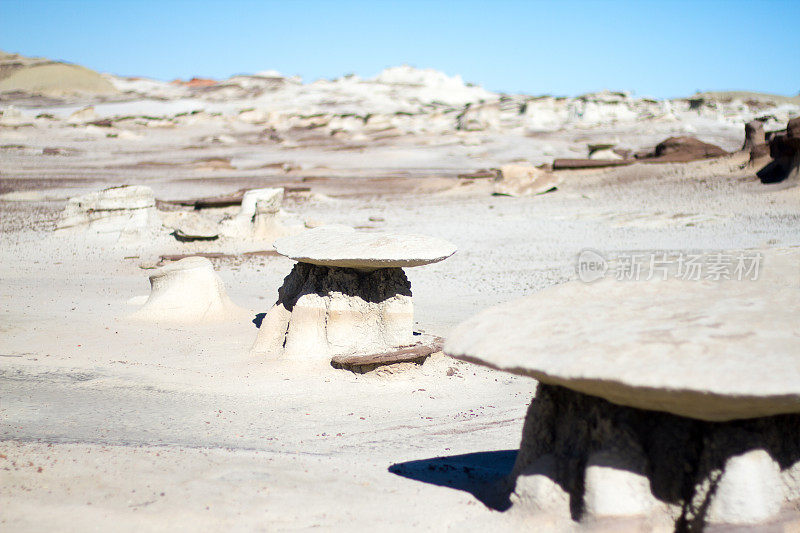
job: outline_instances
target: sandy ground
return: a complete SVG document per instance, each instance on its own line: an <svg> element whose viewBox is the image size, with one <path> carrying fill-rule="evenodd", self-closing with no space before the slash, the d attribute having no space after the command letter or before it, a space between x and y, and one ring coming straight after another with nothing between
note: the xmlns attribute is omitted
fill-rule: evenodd
<svg viewBox="0 0 800 533"><path fill-rule="evenodd" d="M530 198L494 197L485 183L464 185L455 174L512 160L545 143L569 146L578 134L559 132L546 139L490 137L479 149L459 143L395 142L355 149L311 143L292 149L247 143L246 130L232 147L197 141L217 130L154 130L138 140L113 139L84 128L2 129L0 168L0 370L0 529L5 531L260 530L501 530L520 526L503 502L488 497L490 487L512 466L525 411L535 391L535 382L434 355L423 366L361 376L327 367L254 360L247 355L257 330L251 322L211 326L161 327L129 321L130 299L149 291L147 266L164 253L202 252L202 245L183 245L167 237L123 247L52 232L67 197L121 183L150 185L160 200L201 197L251 187L286 185L311 187L311 193L289 194L284 207L299 218L380 230L424 233L454 241L460 252L442 263L406 270L413 288L418 331L446 336L457 323L484 308L574 278L576 253L587 247L606 252L633 250L726 250L800 246L800 194L796 187L761 185L739 159L657 167L640 165L611 172L570 172L557 191ZM292 263L285 258L255 257L214 261L233 301L255 313L267 311ZM723 128L708 134L730 150L741 143L738 128ZM196 162L209 157L230 158L231 168L213 170ZM289 172L258 168L270 162L290 162L302 169ZM61 147L60 155L42 155L43 147ZM243 245L227 245L229 253L248 249Z"/></svg>

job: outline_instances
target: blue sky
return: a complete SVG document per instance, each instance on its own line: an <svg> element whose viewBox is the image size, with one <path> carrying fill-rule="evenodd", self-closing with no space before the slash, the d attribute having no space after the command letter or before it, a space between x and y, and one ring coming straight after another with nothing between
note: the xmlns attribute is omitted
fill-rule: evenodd
<svg viewBox="0 0 800 533"><path fill-rule="evenodd" d="M0 50L55 58L122 75L138 75L168 80L196 76L223 78L233 74L272 69L301 76L307 81L353 73L370 78L386 67L401 64L434 68L496 91L572 95L607 88L660 97L683 96L699 90L741 89L792 95L800 93L800 46L797 35L800 18L800 0L656 1L434 1L264 1L148 0L130 1L0 0Z"/></svg>

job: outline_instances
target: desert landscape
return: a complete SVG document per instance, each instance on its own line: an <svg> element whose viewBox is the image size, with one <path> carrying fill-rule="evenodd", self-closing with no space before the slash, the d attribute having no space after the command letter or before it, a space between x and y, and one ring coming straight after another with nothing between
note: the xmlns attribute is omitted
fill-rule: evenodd
<svg viewBox="0 0 800 533"><path fill-rule="evenodd" d="M270 70L220 79L159 80L113 75L53 60L2 52L0 59L0 527L4 531L520 531L800 531L800 97L744 92L705 92L664 100L608 90L571 97L496 93L435 70L394 66L369 79L353 75L309 81Z"/></svg>

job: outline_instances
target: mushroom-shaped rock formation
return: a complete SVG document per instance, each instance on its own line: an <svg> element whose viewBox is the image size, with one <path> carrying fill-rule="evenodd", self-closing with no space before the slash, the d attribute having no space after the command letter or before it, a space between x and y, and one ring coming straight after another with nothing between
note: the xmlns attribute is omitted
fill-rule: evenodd
<svg viewBox="0 0 800 533"><path fill-rule="evenodd" d="M189 257L167 265L150 274L151 293L142 307L130 316L135 319L158 322L187 323L204 323L239 319L246 315L246 311L233 304L226 294L224 286L209 260L202 257Z"/></svg>
<svg viewBox="0 0 800 533"><path fill-rule="evenodd" d="M147 186L119 186L69 199L55 229L60 230L74 228L96 233L133 233L146 228L155 228L160 224L153 191Z"/></svg>
<svg viewBox="0 0 800 533"><path fill-rule="evenodd" d="M424 265L444 260L456 251L455 245L441 239L418 235L363 233L341 226L323 226L298 235L279 239L274 244L277 252L298 261L278 292L278 301L264 316L253 350L254 354L298 360L329 360L334 356L380 354L384 365L392 361L390 354L395 351L405 358L404 349L416 343L413 328L413 308L410 284L402 268Z"/></svg>
<svg viewBox="0 0 800 533"><path fill-rule="evenodd" d="M800 501L800 367L800 325L796 319L800 310L800 255L796 251L765 254L763 275L758 281L601 281L591 284L572 282L482 312L457 327L443 349L448 355L540 380L537 392L526 417L520 449L509 483L513 505L524 512L557 514L567 521L631 515L648 523L676 524L693 531L708 523L751 524L774 520L785 501Z"/></svg>
<svg viewBox="0 0 800 533"><path fill-rule="evenodd" d="M271 241L279 237L294 234L304 229L300 226L288 226L283 224L280 211L283 199L284 190L280 188L265 188L250 190L244 193L241 204L241 209L233 218L223 221L220 227L220 234L227 237L236 238L248 238Z"/></svg>
<svg viewBox="0 0 800 533"><path fill-rule="evenodd" d="M800 180L800 117L788 121L786 132L773 134L769 142L769 153L773 160L756 173L763 183L768 183L780 182L789 179Z"/></svg>

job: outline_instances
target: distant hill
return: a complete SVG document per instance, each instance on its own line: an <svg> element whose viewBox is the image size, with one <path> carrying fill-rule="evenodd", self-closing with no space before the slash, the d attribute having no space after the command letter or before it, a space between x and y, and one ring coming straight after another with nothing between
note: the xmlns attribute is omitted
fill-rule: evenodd
<svg viewBox="0 0 800 533"><path fill-rule="evenodd" d="M85 95L113 95L118 93L114 86L106 79L97 72L82 66L53 61L45 58L32 58L0 51L0 93L17 92L55 97L80 94Z"/></svg>

